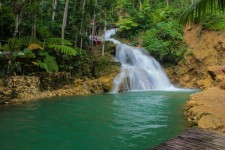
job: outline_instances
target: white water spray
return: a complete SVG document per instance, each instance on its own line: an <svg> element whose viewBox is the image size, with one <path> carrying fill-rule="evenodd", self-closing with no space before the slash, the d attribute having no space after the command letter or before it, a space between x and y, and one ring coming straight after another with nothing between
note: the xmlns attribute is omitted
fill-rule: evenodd
<svg viewBox="0 0 225 150"><path fill-rule="evenodd" d="M114 34L115 34L116 30L117 29L110 29L112 30L108 30L105 34L105 38L104 39L108 41L113 41L116 45L117 43L116 52L116 60L120 61L122 65L121 72L114 80L114 87L113 92L117 92L122 90L131 91L137 91L158 90L174 90L176 89L171 83L160 65L155 59L148 54L145 50L140 48L136 48L123 44L119 41L109 37Z"/></svg>

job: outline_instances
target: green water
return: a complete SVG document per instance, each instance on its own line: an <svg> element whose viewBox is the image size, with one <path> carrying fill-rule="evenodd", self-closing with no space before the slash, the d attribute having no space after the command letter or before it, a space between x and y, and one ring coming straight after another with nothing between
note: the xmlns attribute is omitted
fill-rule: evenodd
<svg viewBox="0 0 225 150"><path fill-rule="evenodd" d="M189 92L141 92L137 93L106 94L85 96L65 97L59 97L32 102L19 105L4 107L0 107L0 149L3 150L59 150L116 150L138 150L150 148L183 132L188 128L187 123L183 116L183 107L190 94Z"/></svg>

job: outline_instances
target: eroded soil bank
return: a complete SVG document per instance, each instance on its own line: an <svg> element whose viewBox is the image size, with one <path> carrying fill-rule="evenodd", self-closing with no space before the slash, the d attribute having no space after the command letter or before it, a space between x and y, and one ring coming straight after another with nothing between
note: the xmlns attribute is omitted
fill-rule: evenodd
<svg viewBox="0 0 225 150"><path fill-rule="evenodd" d="M166 68L166 72L170 77L173 83L179 83L180 86L190 88L198 88L203 90L203 91L192 95L189 100L186 104L185 115L191 124L198 125L200 128L217 130L225 132L225 95L225 74L222 70L225 66L225 31L202 31L200 25L195 25L186 27L184 31L184 37L187 44L188 48L187 52L185 54L184 59L179 62L177 66Z"/></svg>

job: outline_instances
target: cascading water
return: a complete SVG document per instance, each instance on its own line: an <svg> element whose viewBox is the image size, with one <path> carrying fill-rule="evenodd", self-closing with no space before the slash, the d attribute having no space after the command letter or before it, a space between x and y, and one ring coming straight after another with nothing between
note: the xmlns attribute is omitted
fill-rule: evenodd
<svg viewBox="0 0 225 150"><path fill-rule="evenodd" d="M152 57L143 49L139 48L135 48L122 43L119 41L109 37L114 34L115 34L116 30L117 29L110 29L112 30L108 30L105 34L105 38L104 39L108 41L113 41L116 45L117 43L116 52L116 57L115 57L117 61L121 62L122 65L121 72L114 80L114 87L113 92L117 92L122 90L129 91L136 91L157 90L171 90L175 89L164 72L162 68L158 62Z"/></svg>

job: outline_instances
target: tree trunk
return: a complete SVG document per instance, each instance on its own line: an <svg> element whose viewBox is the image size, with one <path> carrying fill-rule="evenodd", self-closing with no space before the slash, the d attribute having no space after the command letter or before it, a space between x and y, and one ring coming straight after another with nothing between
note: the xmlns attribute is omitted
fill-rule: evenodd
<svg viewBox="0 0 225 150"><path fill-rule="evenodd" d="M2 26L1 31L2 35L3 33L2 37L4 37L4 26L3 25L4 21L3 23L4 19L2 19L1 22L1 28ZM0 13L3 14L2 8L2 4L0 2ZM1 47L1 43L0 41L0 45Z"/></svg>
<svg viewBox="0 0 225 150"><path fill-rule="evenodd" d="M102 52L102 56L104 56L105 48L105 39L104 41L105 36L107 23L106 18L106 9L105 11L105 15L104 28L104 33L102 39L103 39Z"/></svg>
<svg viewBox="0 0 225 150"><path fill-rule="evenodd" d="M75 47L77 47L78 35L76 31L75 40Z"/></svg>
<svg viewBox="0 0 225 150"><path fill-rule="evenodd" d="M93 22L92 25L93 25L92 28L92 41L91 46L93 50L93 42L95 30L95 25L96 13L94 8L94 10ZM95 0L95 7L97 3L97 0Z"/></svg>
<svg viewBox="0 0 225 150"><path fill-rule="evenodd" d="M169 0L166 0L167 8L169 5Z"/></svg>
<svg viewBox="0 0 225 150"><path fill-rule="evenodd" d="M67 20L68 10L69 0L65 0L65 6L63 18L62 27L62 31L61 35L62 41L62 45L64 45L65 33L65 29Z"/></svg>
<svg viewBox="0 0 225 150"><path fill-rule="evenodd" d="M73 30L75 33L74 46L74 48L78 47L78 32L76 28L75 30ZM74 0L74 6L78 5L77 4L77 0ZM76 7L73 7L73 11L76 12ZM75 22L73 20L73 26L75 26Z"/></svg>
<svg viewBox="0 0 225 150"><path fill-rule="evenodd" d="M52 22L56 21L55 20L56 13L57 1L57 0L53 0L53 4L52 5L53 9L52 16Z"/></svg>
<svg viewBox="0 0 225 150"><path fill-rule="evenodd" d="M83 33L82 35L83 21L84 14L85 4L86 4L85 0L83 1L82 12L82 16L80 30L81 39L80 44L80 52L83 46Z"/></svg>
<svg viewBox="0 0 225 150"><path fill-rule="evenodd" d="M81 54L81 50L83 46L83 38L81 36L80 47L79 53L80 52Z"/></svg>
<svg viewBox="0 0 225 150"><path fill-rule="evenodd" d="M139 7L141 11L142 9L142 2L143 1L139 0L139 4L140 6Z"/></svg>
<svg viewBox="0 0 225 150"><path fill-rule="evenodd" d="M32 31L31 36L34 38L36 38L36 17L35 15L34 20L32 23Z"/></svg>
<svg viewBox="0 0 225 150"><path fill-rule="evenodd" d="M15 27L14 36L16 37L19 31L19 25L20 23L19 18L19 14L17 12L15 19Z"/></svg>

